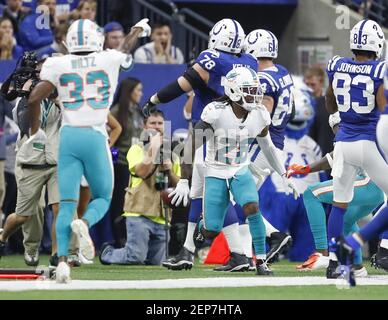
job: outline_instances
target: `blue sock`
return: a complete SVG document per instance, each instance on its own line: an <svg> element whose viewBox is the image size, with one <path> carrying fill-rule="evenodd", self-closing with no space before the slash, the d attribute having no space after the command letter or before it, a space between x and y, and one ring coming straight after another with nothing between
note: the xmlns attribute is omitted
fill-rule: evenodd
<svg viewBox="0 0 388 320"><path fill-rule="evenodd" d="M60 208L56 223L57 246L58 250L57 251L58 257L64 256L68 256L68 252L69 244L71 233L71 222L73 221L74 213L77 207L77 202L60 202Z"/></svg>
<svg viewBox="0 0 388 320"><path fill-rule="evenodd" d="M336 238L342 235L343 235L344 219L344 217L346 210L335 206L333 204L332 209L329 217L328 224L328 237L330 241L332 238Z"/></svg>
<svg viewBox="0 0 388 320"><path fill-rule="evenodd" d="M360 229L359 233L361 236L363 241L366 242L372 239L378 235L382 232L388 229L388 206L385 207L385 208L381 210L378 214L374 216L374 218L362 228Z"/></svg>
<svg viewBox="0 0 388 320"><path fill-rule="evenodd" d="M266 233L265 226L261 215L259 211L255 214L251 215L248 216L248 223L255 251L256 256L259 255L265 255L266 253L265 241Z"/></svg>
<svg viewBox="0 0 388 320"><path fill-rule="evenodd" d="M196 199L192 199L189 213L188 221L193 223L197 223L202 212L202 198L198 198Z"/></svg>
<svg viewBox="0 0 388 320"><path fill-rule="evenodd" d="M361 248L361 244L351 235L350 235L345 238L346 243L352 247L352 249L356 251Z"/></svg>

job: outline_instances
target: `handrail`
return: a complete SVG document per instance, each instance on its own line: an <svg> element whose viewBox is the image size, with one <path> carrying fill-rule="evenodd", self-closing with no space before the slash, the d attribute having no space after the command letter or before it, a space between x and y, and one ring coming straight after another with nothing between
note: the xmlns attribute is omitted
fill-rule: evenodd
<svg viewBox="0 0 388 320"><path fill-rule="evenodd" d="M188 8L184 8L179 11L180 13L188 15L196 19L203 24L211 29L214 25L214 22L213 22L202 16L192 10Z"/></svg>

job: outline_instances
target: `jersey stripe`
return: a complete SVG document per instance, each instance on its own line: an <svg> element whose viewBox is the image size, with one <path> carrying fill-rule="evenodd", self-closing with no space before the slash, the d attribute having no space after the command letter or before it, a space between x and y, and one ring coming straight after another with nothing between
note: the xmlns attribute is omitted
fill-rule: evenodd
<svg viewBox="0 0 388 320"><path fill-rule="evenodd" d="M382 62L381 65L380 69L379 67L379 71L377 77L377 78L382 79L384 78L385 70L385 62Z"/></svg>
<svg viewBox="0 0 388 320"><path fill-rule="evenodd" d="M84 20L82 19L79 20L78 29L78 45L80 45L80 46L84 44L83 41L83 28Z"/></svg>
<svg viewBox="0 0 388 320"><path fill-rule="evenodd" d="M329 71L333 71L336 64L341 57L339 56L334 56L330 62L329 63L329 68L328 66Z"/></svg>
<svg viewBox="0 0 388 320"><path fill-rule="evenodd" d="M272 76L267 73L263 72L260 72L259 74L259 78L261 77L267 80L271 85L272 86L276 88L278 90L279 90L279 86L278 85Z"/></svg>
<svg viewBox="0 0 388 320"><path fill-rule="evenodd" d="M365 23L366 25L367 20L364 20L361 25L359 30L358 39L358 44L362 45L361 44L362 30L363 30Z"/></svg>
<svg viewBox="0 0 388 320"><path fill-rule="evenodd" d="M377 78L381 69L380 69L384 63L385 62L381 62L375 66L375 68L374 77Z"/></svg>
<svg viewBox="0 0 388 320"><path fill-rule="evenodd" d="M275 38L274 34L270 31L268 31L272 39L273 43L273 49L275 52Z"/></svg>

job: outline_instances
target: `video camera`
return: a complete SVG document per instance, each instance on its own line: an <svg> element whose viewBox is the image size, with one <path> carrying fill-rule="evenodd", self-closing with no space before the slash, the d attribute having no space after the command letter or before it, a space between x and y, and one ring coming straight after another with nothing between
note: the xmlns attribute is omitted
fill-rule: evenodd
<svg viewBox="0 0 388 320"><path fill-rule="evenodd" d="M39 81L39 71L37 70L38 62L37 54L32 51L28 52L25 52L18 62L14 71L3 84L1 88L1 93L8 101L12 101L18 97L27 97L32 89ZM32 80L32 84L30 90L23 90L23 86L28 80ZM11 90L8 89L11 87Z"/></svg>

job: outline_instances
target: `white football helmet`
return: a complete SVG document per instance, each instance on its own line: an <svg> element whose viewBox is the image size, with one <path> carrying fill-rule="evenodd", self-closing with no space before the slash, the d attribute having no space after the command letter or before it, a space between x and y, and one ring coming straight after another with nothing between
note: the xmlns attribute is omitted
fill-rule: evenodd
<svg viewBox="0 0 388 320"><path fill-rule="evenodd" d="M229 97L231 101L236 102L236 103L242 101L241 107L250 112L255 109L262 107L261 102L262 104L263 94L257 73L253 69L245 67L237 67L228 72L226 76L222 78L221 85L224 86L225 94Z"/></svg>
<svg viewBox="0 0 388 320"><path fill-rule="evenodd" d="M243 48L244 52L252 54L255 58L271 58L276 59L278 55L278 40L274 34L270 31L262 29L256 29L249 33L245 38Z"/></svg>
<svg viewBox="0 0 388 320"><path fill-rule="evenodd" d="M66 45L69 53L84 52L98 52L103 50L104 39L104 35L102 30L97 24L92 21L88 19L80 19L73 22L69 28L66 37Z"/></svg>
<svg viewBox="0 0 388 320"><path fill-rule="evenodd" d="M208 49L216 49L227 52L232 53L240 53L242 49L243 42L245 37L245 33L243 29L240 24L236 20L228 19L222 19L214 25L209 34L209 40Z"/></svg>
<svg viewBox="0 0 388 320"><path fill-rule="evenodd" d="M385 40L385 35L379 24L374 21L370 20L362 20L355 25L352 29L350 33L350 50L356 50L371 51L376 53L378 59L380 59L382 54Z"/></svg>

